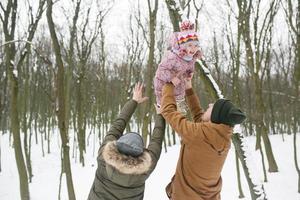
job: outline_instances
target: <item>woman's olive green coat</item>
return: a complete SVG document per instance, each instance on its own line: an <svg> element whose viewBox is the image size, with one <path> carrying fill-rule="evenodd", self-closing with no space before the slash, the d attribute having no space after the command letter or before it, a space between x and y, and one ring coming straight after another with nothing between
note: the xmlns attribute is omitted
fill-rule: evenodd
<svg viewBox="0 0 300 200"><path fill-rule="evenodd" d="M137 106L137 102L130 100L124 106L118 117L113 123L100 148L97 160L98 162L98 167L96 171L95 178L87 200L142 200L144 196L145 182L154 169L157 163L161 153L163 137L164 139L165 121L161 115L157 115L155 121L155 125L148 148L144 150L144 153L138 157L133 157L122 154L119 153L116 147L116 140L121 137L126 126Z"/></svg>

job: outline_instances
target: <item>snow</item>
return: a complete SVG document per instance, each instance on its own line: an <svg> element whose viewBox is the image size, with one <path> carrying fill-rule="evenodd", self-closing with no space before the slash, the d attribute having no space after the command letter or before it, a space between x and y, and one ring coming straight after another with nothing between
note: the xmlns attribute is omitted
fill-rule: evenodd
<svg viewBox="0 0 300 200"><path fill-rule="evenodd" d="M242 133L242 129L240 125L235 125L233 131L233 133Z"/></svg>
<svg viewBox="0 0 300 200"><path fill-rule="evenodd" d="M201 61L200 60L196 61L200 64L205 74L209 79L211 83L212 83L215 90L217 94L218 98L224 98L224 96L223 96L221 91L219 87L210 73L209 69L207 68L202 64L201 65Z"/></svg>
<svg viewBox="0 0 300 200"><path fill-rule="evenodd" d="M60 148L59 134L56 131L51 137L51 154L46 154L43 158L42 153L41 145L33 145L32 150L32 164L34 176L33 181L30 185L30 193L33 200L50 200L57 199L61 165L60 160ZM283 142L280 135L270 137L272 144L275 158L279 167L279 173L268 173L268 178L269 182L263 185L269 200L281 200L285 199L292 200L300 199L300 195L297 192L297 175L293 158L293 145L292 136L285 136L286 141ZM14 154L14 150L9 143L9 135L0 135L0 145L2 172L0 172L0 200L11 200L20 199L18 185L18 174ZM178 145L167 149L168 153L163 153L156 169L150 177L146 184L145 199L150 200L156 199L161 200L167 199L164 190L175 170L180 147ZM128 16L132 11L130 1L126 0L117 2L108 16L107 21L105 24L105 34L112 35L107 40L111 49L118 49L118 51L112 53L124 52L118 48L112 48L120 46L120 41L128 36ZM75 158L72 158L72 171L77 200L86 199L93 180L97 164L96 162L97 144L95 149L92 148L95 142L88 146L85 156L86 162L86 167L82 167ZM213 1L206 4L206 12L201 12L199 17L200 21L201 41L204 49L211 46L212 30L222 30L226 14L226 12L219 12L221 6L219 1ZM223 181L222 200L228 200L238 199L238 194L236 177L234 149L232 144L232 148L229 154L223 170ZM255 144L255 137L244 138L243 147L246 150L247 162L251 170L251 176L255 183L262 184L263 178L262 167L260 153L254 150ZM277 23L277 35L278 39L285 34L287 30L283 17L276 17L281 20ZM243 192L246 196L246 200L250 199L249 190L244 176L242 175ZM61 200L68 199L66 188L65 177L63 176ZM210 74L208 75L215 87L219 97L224 98ZM66 24L64 20L56 20L55 23L62 26ZM73 148L73 137L70 141L70 154L72 154ZM59 8L54 10L59 10L53 16L61 16ZM14 76L18 76L17 70L14 70ZM237 127L236 132L241 133L240 129ZM205 72L209 73L208 69L204 68ZM54 56L50 59L55 61ZM100 76L96 76L100 81ZM58 4L54 5L58 8ZM5 43L0 46L7 45ZM176 0L178 6L178 0Z"/></svg>
<svg viewBox="0 0 300 200"><path fill-rule="evenodd" d="M17 77L18 77L18 72L15 68L13 71L14 76Z"/></svg>
<svg viewBox="0 0 300 200"><path fill-rule="evenodd" d="M264 192L262 189L263 185L263 181L259 174L256 172L260 171L258 167L259 165L259 164L256 159L257 158L254 158L250 148L247 144L247 140L243 139L242 140L242 148L245 153L245 160L249 171L249 175L253 183L256 187L255 188L256 194L260 194L262 195L260 197L264 198Z"/></svg>
<svg viewBox="0 0 300 200"><path fill-rule="evenodd" d="M60 144L58 132L54 132L51 136L51 141L50 145L51 153L47 154L43 158L42 153L41 145L36 145L32 141L32 155L33 181L30 185L31 200L53 200L58 198L60 172L61 168L60 157ZM285 135L285 142L282 141L281 135L269 136L273 146L273 150L279 169L279 173L268 173L268 183L264 183L264 187L269 200L299 200L300 196L297 192L297 175L294 164L293 153L293 136ZM167 153L163 151L156 168L146 183L145 200L167 200L164 190L174 173L180 148L179 144L169 148ZM2 168L0 175L0 200L19 200L18 176L12 143L9 144L9 134L1 135L0 145L2 154L1 160ZM97 164L96 159L92 154L96 155L97 147L94 151L92 142L87 148L85 156L86 166L82 167L78 160L72 156L73 146L73 139L70 139L70 153L72 165L72 172L74 185L77 199L82 200L86 199L93 181ZM236 173L234 147L230 150L222 172L223 183L222 196L222 200L238 200L238 191ZM251 159L255 161L256 175L261 184L263 180L263 175L260 155L259 151L254 151L255 145L255 137L247 137L245 140L251 154ZM248 187L242 171L242 185L245 196L244 200L251 200ZM68 200L65 178L63 175L62 181L61 200ZM300 145L299 139L297 145Z"/></svg>

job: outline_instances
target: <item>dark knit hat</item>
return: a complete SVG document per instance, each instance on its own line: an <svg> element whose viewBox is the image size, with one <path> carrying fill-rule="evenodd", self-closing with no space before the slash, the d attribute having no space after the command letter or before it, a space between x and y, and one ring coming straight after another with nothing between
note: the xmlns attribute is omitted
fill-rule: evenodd
<svg viewBox="0 0 300 200"><path fill-rule="evenodd" d="M116 144L118 151L123 154L128 155L135 157L136 157L142 154L143 152L143 148L144 146L142 137L138 133L134 132L129 132L120 137L117 141Z"/></svg>
<svg viewBox="0 0 300 200"><path fill-rule="evenodd" d="M229 100L223 99L218 99L215 103L212 110L211 118L211 122L220 124L220 123L228 125L232 127L237 124L239 124L243 122L246 118L245 114L238 108Z"/></svg>

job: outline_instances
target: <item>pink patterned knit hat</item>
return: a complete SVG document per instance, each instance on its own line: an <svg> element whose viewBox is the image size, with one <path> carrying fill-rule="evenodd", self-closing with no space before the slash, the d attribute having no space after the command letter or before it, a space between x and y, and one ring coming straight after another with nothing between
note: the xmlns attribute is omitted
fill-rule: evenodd
<svg viewBox="0 0 300 200"><path fill-rule="evenodd" d="M180 32L177 32L173 33L169 39L168 50L170 50L181 58L182 58L188 61L192 60L194 58L202 58L202 54L199 49L195 54L194 56L188 56L186 52L186 44L191 42L195 43L199 45L198 35L195 31L194 28L194 24L188 20L182 22L180 28Z"/></svg>
<svg viewBox="0 0 300 200"><path fill-rule="evenodd" d="M188 43L186 42L191 42L191 41L199 44L199 39L198 35L194 30L194 24L187 20L182 22L180 28L180 32L176 32L174 33L169 37L168 46L167 48L170 50L171 49L175 50L184 49L184 44Z"/></svg>
<svg viewBox="0 0 300 200"><path fill-rule="evenodd" d="M179 46L185 43L193 41L196 42L198 42L198 35L195 31L194 29L194 25L191 21L187 20L182 22L180 28L180 32L177 33L177 43Z"/></svg>

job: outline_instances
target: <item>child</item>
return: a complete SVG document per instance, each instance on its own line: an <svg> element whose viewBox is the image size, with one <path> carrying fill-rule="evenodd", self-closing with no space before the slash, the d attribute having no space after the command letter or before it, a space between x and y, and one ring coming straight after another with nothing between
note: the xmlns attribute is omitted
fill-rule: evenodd
<svg viewBox="0 0 300 200"><path fill-rule="evenodd" d="M174 93L176 100L178 110L184 114L186 114L185 93L185 78L190 77L194 71L194 65L197 59L201 58L201 53L199 49L199 45L198 36L194 29L194 24L189 21L184 21L181 25L180 32L176 32L171 36L168 50L164 56L164 57L159 65L155 75L154 82L154 87L156 98L156 102L159 107L161 103L162 89L165 83L172 82L175 87Z"/></svg>

